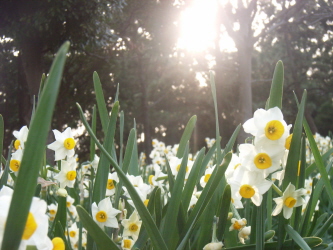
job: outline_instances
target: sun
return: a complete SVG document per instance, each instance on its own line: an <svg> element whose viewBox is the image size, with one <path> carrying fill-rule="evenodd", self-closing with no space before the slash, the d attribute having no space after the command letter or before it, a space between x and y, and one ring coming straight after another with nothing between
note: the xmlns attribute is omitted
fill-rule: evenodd
<svg viewBox="0 0 333 250"><path fill-rule="evenodd" d="M196 52L204 51L210 48L215 48L215 41L218 35L220 37L219 46L221 50L231 50L234 46L232 39L223 33L215 34L217 33L216 24L218 5L219 4L217 0L192 0L191 4L181 13L180 22L180 37L178 38L177 47L183 49Z"/></svg>

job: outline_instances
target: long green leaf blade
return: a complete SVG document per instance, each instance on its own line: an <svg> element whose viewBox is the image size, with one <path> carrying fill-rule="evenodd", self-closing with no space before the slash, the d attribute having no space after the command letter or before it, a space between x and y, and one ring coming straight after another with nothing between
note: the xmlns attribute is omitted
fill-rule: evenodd
<svg viewBox="0 0 333 250"><path fill-rule="evenodd" d="M97 203L97 204L105 197L107 181L108 179L108 174L110 170L110 162L108 158L102 152L99 162L93 189L93 196L92 201ZM115 102L113 106L112 111L107 130L106 135L104 142L104 148L109 152L111 152L113 147L114 147L114 142L113 144L114 138L117 118L119 106L119 102Z"/></svg>
<svg viewBox="0 0 333 250"><path fill-rule="evenodd" d="M290 225L286 225L285 228L291 238L304 250L311 250L311 248L309 246L303 239Z"/></svg>
<svg viewBox="0 0 333 250"><path fill-rule="evenodd" d="M97 72L94 72L93 75L94 88L96 97L97 105L98 110L102 126L104 133L106 133L109 119L108 110L107 112L106 103L104 97L102 86L100 79Z"/></svg>
<svg viewBox="0 0 333 250"><path fill-rule="evenodd" d="M7 219L2 245L2 250L16 250L19 246L24 229L33 196L35 191L39 169L43 161L45 146L52 119L53 112L59 89L67 52L69 47L69 42L65 42L59 50L54 60L44 88L35 114L31 124L27 140L25 146L25 150L22 159L20 168Z"/></svg>
<svg viewBox="0 0 333 250"><path fill-rule="evenodd" d="M185 128L182 136L180 141L178 149L177 154L176 156L179 158L183 157L183 156L187 142L189 141L196 123L197 118L196 116L192 116L188 122Z"/></svg>
<svg viewBox="0 0 333 250"><path fill-rule="evenodd" d="M268 101L267 108L268 109L275 107L282 109L282 99L283 93L284 73L284 69L282 61L278 61L275 68L273 76L273 78L271 86L270 93Z"/></svg>

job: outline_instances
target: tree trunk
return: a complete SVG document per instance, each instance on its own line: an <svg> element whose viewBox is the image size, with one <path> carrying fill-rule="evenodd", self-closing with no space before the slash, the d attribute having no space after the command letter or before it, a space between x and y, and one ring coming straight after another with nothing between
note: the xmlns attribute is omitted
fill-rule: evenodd
<svg viewBox="0 0 333 250"><path fill-rule="evenodd" d="M239 100L240 104L239 113L239 123L243 124L249 119L253 116L252 103L252 90L251 86L252 72L252 55L253 45L249 43L248 44L244 38L243 44L238 44L237 48L238 50L238 61L239 67L238 71L239 77ZM246 138L250 136L249 134L245 133L243 129L241 129L237 140L239 144L244 143Z"/></svg>
<svg viewBox="0 0 333 250"><path fill-rule="evenodd" d="M27 114L25 119L28 125L30 120L33 102L33 98L35 97L37 102L40 83L43 71L42 68L42 47L40 43L35 40L27 40L21 44L21 55L22 63L25 75L27 86L29 98L29 103L26 103L27 107L29 107L29 113Z"/></svg>

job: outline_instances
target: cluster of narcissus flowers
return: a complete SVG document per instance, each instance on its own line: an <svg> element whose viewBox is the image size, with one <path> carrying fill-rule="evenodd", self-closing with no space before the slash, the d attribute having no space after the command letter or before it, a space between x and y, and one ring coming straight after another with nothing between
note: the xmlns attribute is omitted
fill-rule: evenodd
<svg viewBox="0 0 333 250"><path fill-rule="evenodd" d="M244 130L254 136L253 142L239 145L239 153L233 155L225 174L226 182L231 186L232 204L237 209L243 208L244 200L249 200L256 206L260 206L263 198L263 194L268 191L274 182L281 186L284 175L284 170L288 155L291 138L290 131L291 125L287 125L279 108L273 108L268 110L259 109L254 113L254 117L247 121L243 126ZM67 226L65 233L73 249L77 249L80 231L78 226L79 218L77 214L75 205L82 204L91 199L90 195L99 163L99 158L96 154L92 161L79 164L75 155L75 150L76 143L70 128L66 128L63 133L53 129L55 141L47 146L54 151L57 164L52 167L48 166L46 175L38 182L44 185L51 196L55 194L66 197L67 215ZM126 187L122 186L121 190L117 190L119 179L116 172L109 172L105 193L105 199L91 204L90 208L92 218L100 228L113 228L117 233L116 241L122 249L131 249L138 237L142 223L129 194ZM133 176L127 173L127 177L135 188L143 203L148 206L151 193L155 187L160 187L164 200L164 206L170 197L167 179L167 164L170 168L172 175L176 178L180 169L183 159L177 157L178 145L168 146L154 138L152 142L153 149L149 156L153 164L147 165L145 153L140 155L139 164L142 175ZM38 244L47 244L51 250L53 246L50 239L46 236L47 229L40 233L39 225L46 225L53 222L57 213L58 207L56 198L47 203L43 200L34 198L29 215L27 225L33 225L33 230L29 229L22 239L22 250L27 245L34 245L39 249L44 249ZM310 176L305 182L304 189L296 190L294 185L290 184L281 196L273 199L276 204L272 214L274 216L282 212L286 219L290 218L294 207L305 205L309 199L312 189L312 179ZM10 165L11 172L17 175L24 150L24 146L28 133L28 129L25 125L21 130L13 133L16 138L14 145L15 150L12 154ZM206 186L215 168L213 156L207 165L203 175L193 192L188 211L195 205L200 195L200 190ZM235 214L236 218L231 218L231 224L229 230L238 230L238 238L240 243L244 244L251 232L251 226L247 225L247 220ZM0 193L0 222L0 240L6 219L11 193L5 186ZM185 183L190 173L196 156L189 154L186 160ZM317 144L322 146L321 150L325 150L332 144L329 140L316 135ZM81 246L85 249L87 242L87 231L82 227ZM214 241L205 249L222 249L223 243ZM68 194L71 189L79 190L78 196L74 198ZM205 138L208 148L213 146L216 140ZM121 193L121 198L119 204L115 204L116 193ZM15 186L9 174L7 186ZM53 244L65 244L56 238ZM133 211L127 219L127 217L127 210ZM38 215L34 215L38 205ZM41 237L45 240L35 241Z"/></svg>

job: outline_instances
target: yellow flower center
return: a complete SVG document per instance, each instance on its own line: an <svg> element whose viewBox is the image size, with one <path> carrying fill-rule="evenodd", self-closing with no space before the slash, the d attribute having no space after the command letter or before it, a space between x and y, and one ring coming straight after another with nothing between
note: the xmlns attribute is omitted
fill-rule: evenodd
<svg viewBox="0 0 333 250"><path fill-rule="evenodd" d="M137 224L133 223L131 223L129 227L129 230L132 232L136 232L139 228Z"/></svg>
<svg viewBox="0 0 333 250"><path fill-rule="evenodd" d="M296 203L296 199L295 199L292 197L288 197L284 202L285 205L290 208L293 208Z"/></svg>
<svg viewBox="0 0 333 250"><path fill-rule="evenodd" d="M13 172L17 172L19 170L20 166L20 161L13 159L10 161L10 168Z"/></svg>
<svg viewBox="0 0 333 250"><path fill-rule="evenodd" d="M284 127L282 123L280 121L276 120L272 120L266 124L265 130L265 134L268 139L273 140L277 140L282 137L282 136L284 133Z"/></svg>
<svg viewBox="0 0 333 250"><path fill-rule="evenodd" d="M53 249L54 250L65 250L65 245L63 240L61 239L63 238L57 237L56 237L52 239Z"/></svg>
<svg viewBox="0 0 333 250"><path fill-rule="evenodd" d="M49 212L51 215L55 215L56 213L56 211L52 209L53 210L49 210Z"/></svg>
<svg viewBox="0 0 333 250"><path fill-rule="evenodd" d="M28 215L28 216L24 230L22 237L23 240L28 240L33 234L36 230L37 228L37 224L33 215L30 211Z"/></svg>
<svg viewBox="0 0 333 250"><path fill-rule="evenodd" d="M285 148L289 150L290 148L292 138L292 134L291 134L286 138L285 147Z"/></svg>
<svg viewBox="0 0 333 250"><path fill-rule="evenodd" d="M73 181L76 177L76 171L69 171L68 173L67 171L66 177L69 181Z"/></svg>
<svg viewBox="0 0 333 250"><path fill-rule="evenodd" d="M69 207L71 206L71 203L70 202L66 202L66 206Z"/></svg>
<svg viewBox="0 0 333 250"><path fill-rule="evenodd" d="M149 200L150 199L147 199L143 202L146 207L148 206Z"/></svg>
<svg viewBox="0 0 333 250"><path fill-rule="evenodd" d="M98 222L105 222L107 219L107 215L105 211L101 211L97 212L95 217Z"/></svg>
<svg viewBox="0 0 333 250"><path fill-rule="evenodd" d="M150 175L148 179L148 181L150 185L155 185L153 183L153 179L154 175Z"/></svg>
<svg viewBox="0 0 333 250"><path fill-rule="evenodd" d="M115 187L114 183L112 179L108 179L107 186L106 188L109 190L111 190L115 188Z"/></svg>
<svg viewBox="0 0 333 250"><path fill-rule="evenodd" d="M266 169L270 167L271 167L272 163L272 161L270 157L265 153L260 153L256 155L254 159L254 163L258 169Z"/></svg>
<svg viewBox="0 0 333 250"><path fill-rule="evenodd" d="M250 198L255 194L255 190L252 188L253 187L247 184L245 184L241 186L239 191L240 195L244 198Z"/></svg>
<svg viewBox="0 0 333 250"><path fill-rule="evenodd" d="M176 167L176 171L179 172L181 164L180 166L180 164ZM186 166L186 174L188 171L188 166Z"/></svg>
<svg viewBox="0 0 333 250"><path fill-rule="evenodd" d="M18 140L15 140L14 145L14 147L17 151L19 149L20 145L21 145L20 140L16 139Z"/></svg>
<svg viewBox="0 0 333 250"><path fill-rule="evenodd" d="M125 248L130 249L132 245L131 240L127 239L124 239L123 242L123 248Z"/></svg>
<svg viewBox="0 0 333 250"><path fill-rule="evenodd" d="M235 221L233 225L233 228L236 230L238 230L242 228L242 225L237 221Z"/></svg>
<svg viewBox="0 0 333 250"><path fill-rule="evenodd" d="M207 183L211 175L212 174L206 174L204 178L204 182Z"/></svg>
<svg viewBox="0 0 333 250"><path fill-rule="evenodd" d="M69 236L73 238L76 236L76 232L74 231L70 231Z"/></svg>
<svg viewBox="0 0 333 250"><path fill-rule="evenodd" d="M74 148L76 144L73 138L68 138L64 140L64 147L69 150L73 149Z"/></svg>

